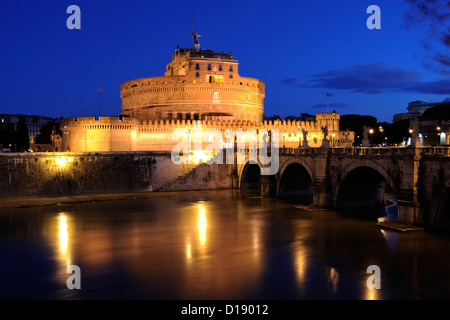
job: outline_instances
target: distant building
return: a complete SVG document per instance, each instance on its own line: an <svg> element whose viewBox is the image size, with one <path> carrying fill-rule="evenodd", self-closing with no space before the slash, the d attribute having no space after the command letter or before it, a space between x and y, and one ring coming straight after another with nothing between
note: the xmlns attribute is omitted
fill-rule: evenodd
<svg viewBox="0 0 450 320"><path fill-rule="evenodd" d="M40 129L44 126L51 122L55 121L55 119L47 117L35 115L24 115L26 124L27 124L29 136L30 145L34 143L37 135L40 133ZM17 130L17 126L19 119L19 115L4 114L0 114L0 131L5 131L8 125L13 125L15 130Z"/></svg>
<svg viewBox="0 0 450 320"><path fill-rule="evenodd" d="M428 109L441 104L446 103L446 101L434 103L426 102L418 100L419 101L414 101L409 103L407 108L408 112L404 113L396 114L393 117L393 121L394 123L402 120L410 120L420 116Z"/></svg>
<svg viewBox="0 0 450 320"><path fill-rule="evenodd" d="M436 105L426 110L423 114L419 119L419 129L421 140L421 144L429 146L435 146L450 145L450 102L444 102Z"/></svg>

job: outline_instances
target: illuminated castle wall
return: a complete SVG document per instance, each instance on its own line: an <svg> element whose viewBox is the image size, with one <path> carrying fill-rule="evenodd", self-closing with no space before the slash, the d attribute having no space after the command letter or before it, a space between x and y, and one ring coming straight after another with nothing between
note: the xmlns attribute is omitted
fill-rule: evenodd
<svg viewBox="0 0 450 320"><path fill-rule="evenodd" d="M238 74L238 62L232 59L232 54L218 53L209 50L185 49L176 49L171 62L167 65L165 76L139 79L126 82L121 85L122 114L141 120L247 120L256 122L262 121L264 112L263 103L265 92L264 83L257 79L242 77Z"/></svg>
<svg viewBox="0 0 450 320"><path fill-rule="evenodd" d="M74 152L145 151L171 151L178 142L170 139L176 128L190 132L200 124L205 132L211 129L221 130L226 143L231 143L226 135L227 129L254 129L279 130L279 147L299 147L303 139L302 129L308 131L307 138L310 147L321 147L323 137L321 128L326 125L328 129L328 138L332 146L351 146L354 139L354 133L349 131L339 131L340 113L320 113L316 115L316 121L297 121L285 120L263 121L265 88L263 82L257 79L241 77L238 73L238 62L232 59L232 54L219 53L208 50L195 49L176 49L171 62L167 65L165 76L139 79L126 82L121 85L122 113L120 117L88 117L68 118L61 120L62 142L62 150ZM210 142L207 132L203 137L203 144L207 146Z"/></svg>
<svg viewBox="0 0 450 320"><path fill-rule="evenodd" d="M62 150L76 152L117 151L171 151L178 142L170 140L172 133L177 129L193 132L195 126L201 123L190 120L168 120L142 121L125 117L100 117L99 121L93 117L63 118L61 129L63 133L63 141ZM279 147L296 148L303 140L302 128L308 131L307 138L310 147L320 147L322 144L323 134L320 127L327 125L329 131L328 138L332 146L343 146L350 147L354 139L354 133L349 131L339 131L339 113L318 113L316 121L301 121L281 120L257 122L246 121L208 120L202 121L201 126L204 132L203 139L203 147L209 144L208 137L208 130L212 129L221 130L225 143L234 143L227 140L227 129L240 129L245 130L254 129L279 130Z"/></svg>

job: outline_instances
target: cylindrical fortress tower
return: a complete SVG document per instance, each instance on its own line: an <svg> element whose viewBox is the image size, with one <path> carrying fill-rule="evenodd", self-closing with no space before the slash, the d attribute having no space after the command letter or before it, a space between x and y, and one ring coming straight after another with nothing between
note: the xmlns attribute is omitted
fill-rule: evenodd
<svg viewBox="0 0 450 320"><path fill-rule="evenodd" d="M242 77L238 74L238 61L233 60L231 53L219 53L208 50L176 48L171 61L167 66L165 76L145 78L128 81L121 85L122 114L141 120L246 120L258 122L263 121L265 89L264 82L257 79Z"/></svg>

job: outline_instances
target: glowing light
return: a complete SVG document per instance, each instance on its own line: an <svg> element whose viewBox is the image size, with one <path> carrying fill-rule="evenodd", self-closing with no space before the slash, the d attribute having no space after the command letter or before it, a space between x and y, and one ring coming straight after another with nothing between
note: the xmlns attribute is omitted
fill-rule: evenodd
<svg viewBox="0 0 450 320"><path fill-rule="evenodd" d="M132 130L131 133L131 137L133 141L136 141L137 137L137 133L136 130Z"/></svg>
<svg viewBox="0 0 450 320"><path fill-rule="evenodd" d="M191 259L192 257L191 249L191 245L189 243L186 248L186 253L187 259Z"/></svg>
<svg viewBox="0 0 450 320"><path fill-rule="evenodd" d="M59 218L59 234L58 232L59 240L59 245L60 251L63 257L67 256L68 246L68 230L67 219L64 215L60 215Z"/></svg>
<svg viewBox="0 0 450 320"><path fill-rule="evenodd" d="M197 206L198 210L197 223L197 227L200 245L203 247L206 243L206 234L207 228L206 209L204 205L205 204L200 203Z"/></svg>
<svg viewBox="0 0 450 320"><path fill-rule="evenodd" d="M56 159L56 163L58 164L60 168L67 166L68 163L73 161L73 159L74 158L70 157L61 156Z"/></svg>
<svg viewBox="0 0 450 320"><path fill-rule="evenodd" d="M221 83L219 84L223 83L223 76L207 76L207 83Z"/></svg>
<svg viewBox="0 0 450 320"><path fill-rule="evenodd" d="M370 129L369 132L371 134L373 134L374 130L372 129Z"/></svg>
<svg viewBox="0 0 450 320"><path fill-rule="evenodd" d="M192 151L189 157L190 163L205 163L210 159L212 158L212 151L206 150L195 150L193 151Z"/></svg>
<svg viewBox="0 0 450 320"><path fill-rule="evenodd" d="M376 289L368 289L367 287L366 291L367 289L366 293L365 300L377 300L379 299L378 294L378 290Z"/></svg>
<svg viewBox="0 0 450 320"><path fill-rule="evenodd" d="M413 133L413 129L409 129L409 133Z"/></svg>
<svg viewBox="0 0 450 320"><path fill-rule="evenodd" d="M297 280L300 284L302 284L304 280L305 276L305 271L306 267L305 258L302 254L300 254L296 257L295 264L295 268Z"/></svg>
<svg viewBox="0 0 450 320"><path fill-rule="evenodd" d="M68 160L64 157L58 157L56 161L59 166L61 167L66 165L67 161Z"/></svg>
<svg viewBox="0 0 450 320"><path fill-rule="evenodd" d="M328 278L329 285L330 283L332 293L334 294L337 292L337 288L339 280L339 274L335 268L331 267L330 266Z"/></svg>

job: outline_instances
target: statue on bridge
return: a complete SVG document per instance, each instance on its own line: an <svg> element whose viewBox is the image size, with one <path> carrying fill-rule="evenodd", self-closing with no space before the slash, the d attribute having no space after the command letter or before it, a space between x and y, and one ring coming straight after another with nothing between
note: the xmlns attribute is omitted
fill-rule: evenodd
<svg viewBox="0 0 450 320"><path fill-rule="evenodd" d="M303 128L302 129L303 140L302 147L309 147L307 139L308 131Z"/></svg>
<svg viewBox="0 0 450 320"><path fill-rule="evenodd" d="M262 137L262 144L264 145L260 146L260 148L264 148L262 149L267 150L267 135L265 132Z"/></svg>
<svg viewBox="0 0 450 320"><path fill-rule="evenodd" d="M329 148L331 147L329 143L329 140L327 139L328 133L328 129L326 124L325 126L321 127L323 135L322 146L320 147L325 148Z"/></svg>

